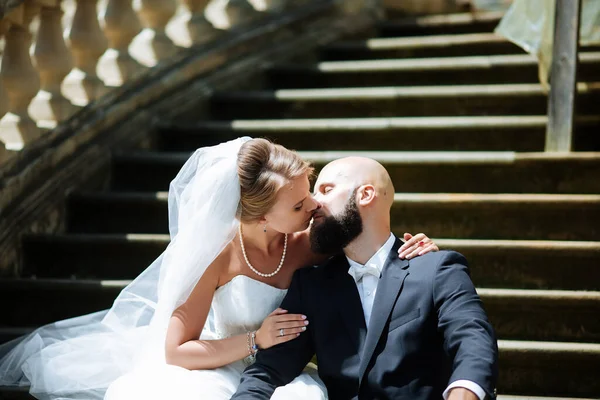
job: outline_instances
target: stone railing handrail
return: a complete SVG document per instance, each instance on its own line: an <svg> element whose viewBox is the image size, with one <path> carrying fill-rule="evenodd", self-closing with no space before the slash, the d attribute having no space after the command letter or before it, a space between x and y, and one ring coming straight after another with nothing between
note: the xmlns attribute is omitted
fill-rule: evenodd
<svg viewBox="0 0 600 400"><path fill-rule="evenodd" d="M0 0L0 165L31 143L110 90L136 78L146 70L171 57L186 48L213 40L228 30L272 11L294 6L303 0Z"/></svg>

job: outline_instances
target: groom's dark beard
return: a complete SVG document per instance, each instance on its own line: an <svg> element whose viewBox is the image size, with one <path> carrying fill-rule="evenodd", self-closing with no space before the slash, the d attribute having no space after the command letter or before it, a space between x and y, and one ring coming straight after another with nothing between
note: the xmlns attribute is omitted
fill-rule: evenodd
<svg viewBox="0 0 600 400"><path fill-rule="evenodd" d="M356 202L356 190L355 190L346 205L342 213L338 215L324 216L319 224L311 226L310 235L310 242L311 248L315 253L324 254L335 254L340 252L351 242L362 233L363 227L362 220Z"/></svg>

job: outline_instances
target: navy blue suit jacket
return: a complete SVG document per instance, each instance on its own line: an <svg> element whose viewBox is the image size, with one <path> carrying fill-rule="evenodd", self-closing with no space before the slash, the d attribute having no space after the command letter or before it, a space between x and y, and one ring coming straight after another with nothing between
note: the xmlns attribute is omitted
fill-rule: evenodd
<svg viewBox="0 0 600 400"><path fill-rule="evenodd" d="M448 384L460 379L470 380L480 385L486 392L488 398L494 398L497 375L497 345L495 335L469 276L466 260L460 253L441 251L427 254L408 261L399 259L396 252L401 243L398 238L383 268L374 302L369 329L365 326L363 309L355 282L348 272L349 265L344 254L333 257L319 268L307 268L297 271L281 307L295 313L306 314L310 323L307 331L291 341L258 353L256 363L246 369L233 400L269 399L276 387L287 384L299 374L316 353L319 375L326 385L331 400L342 399L442 399L442 394Z"/></svg>

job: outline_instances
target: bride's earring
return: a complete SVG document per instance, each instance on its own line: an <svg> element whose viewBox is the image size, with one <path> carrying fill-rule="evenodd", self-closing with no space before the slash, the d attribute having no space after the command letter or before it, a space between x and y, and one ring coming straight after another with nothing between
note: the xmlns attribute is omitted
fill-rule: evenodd
<svg viewBox="0 0 600 400"><path fill-rule="evenodd" d="M264 229L265 234L267 231L267 225L265 222Z"/></svg>

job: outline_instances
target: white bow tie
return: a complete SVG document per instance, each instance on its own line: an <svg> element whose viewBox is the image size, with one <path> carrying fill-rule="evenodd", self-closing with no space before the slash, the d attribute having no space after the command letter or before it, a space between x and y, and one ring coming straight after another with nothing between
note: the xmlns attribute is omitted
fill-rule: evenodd
<svg viewBox="0 0 600 400"><path fill-rule="evenodd" d="M380 272L377 267L373 265L369 265L361 266L351 265L348 271L349 275L351 275L357 284L366 275L372 275L378 278L380 277Z"/></svg>

